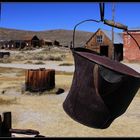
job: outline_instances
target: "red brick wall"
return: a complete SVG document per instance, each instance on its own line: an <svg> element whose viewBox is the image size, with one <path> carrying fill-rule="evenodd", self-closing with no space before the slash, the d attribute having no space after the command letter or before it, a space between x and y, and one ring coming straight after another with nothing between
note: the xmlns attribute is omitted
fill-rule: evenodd
<svg viewBox="0 0 140 140"><path fill-rule="evenodd" d="M128 61L136 61L140 62L140 50L135 42L131 36L124 32L123 35L124 46L123 50L124 48L123 53L124 62L125 60ZM139 45L140 45L140 31L138 32L128 32L132 34L131 35L135 38Z"/></svg>

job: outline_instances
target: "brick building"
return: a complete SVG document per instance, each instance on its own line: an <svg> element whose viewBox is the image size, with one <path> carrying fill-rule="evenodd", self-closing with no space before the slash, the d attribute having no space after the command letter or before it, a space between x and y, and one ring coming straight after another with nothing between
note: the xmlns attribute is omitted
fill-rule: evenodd
<svg viewBox="0 0 140 140"><path fill-rule="evenodd" d="M128 34L125 32L123 32L123 40L124 44L123 55L124 61L133 62L140 62L140 50L133 38ZM128 31L135 39L137 41L140 47L140 28L138 29L134 28L136 29L129 29Z"/></svg>

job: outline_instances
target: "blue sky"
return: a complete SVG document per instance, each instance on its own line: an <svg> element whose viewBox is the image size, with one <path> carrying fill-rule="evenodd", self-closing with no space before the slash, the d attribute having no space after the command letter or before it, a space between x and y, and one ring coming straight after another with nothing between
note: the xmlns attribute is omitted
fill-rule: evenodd
<svg viewBox="0 0 140 140"><path fill-rule="evenodd" d="M1 16L0 27L1 27L26 30L38 31L47 30L60 29L73 30L73 27L79 22L86 19L93 19L100 20L100 16L99 3L97 2L2 2L2 7ZM140 27L140 2L115 2L115 13L114 18L116 22L119 22L126 25L131 28L132 27ZM89 31L93 32L100 28L111 30L111 27L107 26L102 23L86 22L88 23L84 23L77 27L77 30ZM112 5L114 5L110 2L105 2L105 19L112 19ZM122 31L118 29L114 31Z"/></svg>

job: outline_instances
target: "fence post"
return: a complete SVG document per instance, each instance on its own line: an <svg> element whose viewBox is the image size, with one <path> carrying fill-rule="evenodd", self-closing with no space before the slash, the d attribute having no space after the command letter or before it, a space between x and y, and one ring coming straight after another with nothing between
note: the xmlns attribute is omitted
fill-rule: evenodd
<svg viewBox="0 0 140 140"><path fill-rule="evenodd" d="M2 119L0 114L0 138L2 135Z"/></svg>
<svg viewBox="0 0 140 140"><path fill-rule="evenodd" d="M11 116L11 112L4 112L3 115L3 119L1 131L2 133L2 137L11 137L12 136L10 131L9 130L11 129L12 121Z"/></svg>

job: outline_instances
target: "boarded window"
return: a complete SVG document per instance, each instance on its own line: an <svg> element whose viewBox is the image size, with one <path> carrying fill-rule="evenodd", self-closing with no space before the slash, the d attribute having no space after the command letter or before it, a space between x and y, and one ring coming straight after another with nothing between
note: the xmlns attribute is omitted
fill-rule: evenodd
<svg viewBox="0 0 140 140"><path fill-rule="evenodd" d="M96 38L96 42L98 43L102 43L103 41L103 36L101 35L97 35Z"/></svg>

